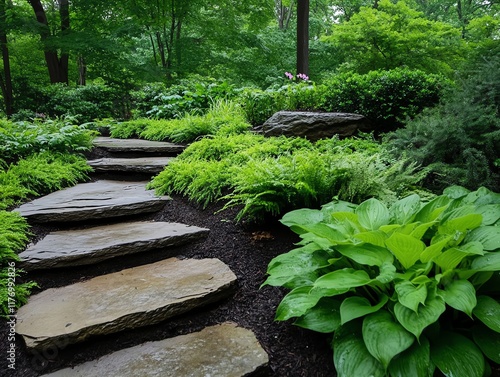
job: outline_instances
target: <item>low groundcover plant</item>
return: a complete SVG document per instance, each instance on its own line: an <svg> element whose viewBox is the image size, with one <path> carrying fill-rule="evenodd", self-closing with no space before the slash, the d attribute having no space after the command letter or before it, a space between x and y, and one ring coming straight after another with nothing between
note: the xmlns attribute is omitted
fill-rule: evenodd
<svg viewBox="0 0 500 377"><path fill-rule="evenodd" d="M500 305L498 301L500 261L500 195L484 188L472 192L455 185L446 189L443 194L426 203L416 194L401 199L388 208L377 199L369 199L358 205L337 200L323 206L321 210L301 209L290 212L281 220L302 238L299 247L272 260L268 269L269 276L264 285L281 286L291 289L277 308L276 320L295 318L296 325L323 333L334 333L332 342L335 366L339 376L398 376L402 377L444 375L450 377L480 377L490 374L489 361L500 364Z"/></svg>

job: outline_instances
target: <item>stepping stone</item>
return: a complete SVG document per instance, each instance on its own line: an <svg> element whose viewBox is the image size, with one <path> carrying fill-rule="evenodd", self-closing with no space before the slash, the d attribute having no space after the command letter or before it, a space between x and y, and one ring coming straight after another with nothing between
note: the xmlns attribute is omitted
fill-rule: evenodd
<svg viewBox="0 0 500 377"><path fill-rule="evenodd" d="M193 333L159 341L149 342L106 355L97 360L92 361L45 375L47 377L135 377L139 376L144 377L162 376L167 377L236 377L249 376L256 372L260 372L268 365L268 356L262 348L251 331L238 327L233 323L228 322L220 325L208 327L199 332Z"/></svg>
<svg viewBox="0 0 500 377"><path fill-rule="evenodd" d="M145 157L141 158L103 158L87 161L88 164L97 172L118 172L141 173L156 174L162 171L169 162L174 158L170 157Z"/></svg>
<svg viewBox="0 0 500 377"><path fill-rule="evenodd" d="M93 264L115 257L184 244L202 238L208 234L208 229L176 223L160 222L131 222L88 228L89 229L59 231L51 233L34 245L29 246L27 250L19 254L20 258L19 267L29 270L53 268Z"/></svg>
<svg viewBox="0 0 500 377"><path fill-rule="evenodd" d="M127 182L102 180L96 182L79 184L73 187L55 192L22 205L15 210L32 222L61 222L89 220L125 216L159 211L170 197L156 197L154 192L145 189L147 182Z"/></svg>
<svg viewBox="0 0 500 377"><path fill-rule="evenodd" d="M171 258L156 263L140 266L101 276L60 288L51 288L30 297L27 303L18 310L16 332L23 337L28 348L61 347L65 345L80 342L94 335L103 335L157 323L193 309L219 300L228 296L233 292L236 282L236 277L226 264L217 259L204 259L200 260Z"/></svg>
<svg viewBox="0 0 500 377"><path fill-rule="evenodd" d="M105 137L97 137L93 142L94 146L102 148L112 153L127 152L156 153L160 153L179 154L185 149L185 145L176 144L168 142L163 142L151 141L140 139L120 139Z"/></svg>

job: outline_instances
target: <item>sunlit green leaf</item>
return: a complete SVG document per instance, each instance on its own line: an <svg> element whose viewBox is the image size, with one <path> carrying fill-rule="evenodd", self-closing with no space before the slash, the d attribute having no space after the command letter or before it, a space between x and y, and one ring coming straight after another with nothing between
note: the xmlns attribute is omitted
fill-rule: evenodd
<svg viewBox="0 0 500 377"><path fill-rule="evenodd" d="M482 215L483 219L483 221L482 225L492 225L496 223L500 218L500 204L490 204L486 205L483 205L476 208L476 212Z"/></svg>
<svg viewBox="0 0 500 377"><path fill-rule="evenodd" d="M451 270L455 268L464 258L468 256L468 255L457 248L452 248L445 251L433 259L436 264L444 271Z"/></svg>
<svg viewBox="0 0 500 377"><path fill-rule="evenodd" d="M386 370L391 359L411 346L415 340L415 337L403 328L400 324L395 321L390 313L384 310L382 310L364 317L362 329L363 338L366 346L371 355L381 362Z"/></svg>
<svg viewBox="0 0 500 377"><path fill-rule="evenodd" d="M445 248L451 239L451 237L446 237L440 241L429 246L425 248L425 250L421 253L420 257L420 261L424 263L426 263L430 261L439 256L442 252L443 248Z"/></svg>
<svg viewBox="0 0 500 377"><path fill-rule="evenodd" d="M348 289L366 285L370 283L372 280L366 272L361 270L347 269L339 270L332 272L326 274L316 280L313 287L321 288Z"/></svg>
<svg viewBox="0 0 500 377"><path fill-rule="evenodd" d="M433 362L446 377L464 376L471 377L482 377L484 372L484 361L483 354L473 342L467 338L457 333L451 332L444 332L431 343L431 359Z"/></svg>
<svg viewBox="0 0 500 377"><path fill-rule="evenodd" d="M357 321L353 321L341 326L335 333L333 341L333 352L335 369L338 377L350 377L359 376L382 377L386 375L382 364L371 355L366 347L362 337L361 322Z"/></svg>
<svg viewBox="0 0 500 377"><path fill-rule="evenodd" d="M387 238L387 234L379 230L375 230L377 231L373 231L358 233L354 236L355 239L378 246L383 247L385 246L385 241Z"/></svg>
<svg viewBox="0 0 500 377"><path fill-rule="evenodd" d="M425 244L421 241L414 238L410 236L397 233L393 233L386 241L386 245L393 254L403 266L406 270L407 269L414 265L419 259L422 252L425 248Z"/></svg>
<svg viewBox="0 0 500 377"><path fill-rule="evenodd" d="M364 316L375 312L379 310L387 303L388 299L387 295L383 295L379 303L372 306L370 302L366 298L357 296L345 298L340 307L340 312L341 324L344 324L354 319L359 318Z"/></svg>
<svg viewBox="0 0 500 377"><path fill-rule="evenodd" d="M370 244L364 244L360 245L354 245L356 246L347 245L337 246L336 249L338 251L343 255L351 259L360 264L372 266L380 266L384 263L390 263L393 261L393 257L391 253L385 248L380 247Z"/></svg>
<svg viewBox="0 0 500 377"><path fill-rule="evenodd" d="M428 290L428 296L425 303L425 306L420 306L417 313L398 302L395 304L394 313L399 322L410 332L418 338L424 329L428 326L437 321L446 308L444 301L441 297L431 294Z"/></svg>
<svg viewBox="0 0 500 377"><path fill-rule="evenodd" d="M425 205L415 216L414 221L419 221L423 223L431 222L435 220L446 208L449 203L450 203L450 199L446 196L442 195L434 199Z"/></svg>
<svg viewBox="0 0 500 377"><path fill-rule="evenodd" d="M279 305L276 312L275 320L286 320L295 317L303 316L308 310L316 305L322 296L320 293L314 293L311 286L304 286L295 289L288 293L283 299Z"/></svg>
<svg viewBox="0 0 500 377"><path fill-rule="evenodd" d="M280 221L285 225L289 227L293 225L308 225L320 223L323 219L323 214L321 211L312 209L299 209L286 213Z"/></svg>
<svg viewBox="0 0 500 377"><path fill-rule="evenodd" d="M438 232L442 234L452 234L458 232L466 233L469 230L475 229L479 227L483 220L482 216L479 214L469 214L461 217L448 220L444 223L438 227Z"/></svg>
<svg viewBox="0 0 500 377"><path fill-rule="evenodd" d="M472 317L472 311L477 303L476 296L476 292L474 287L469 281L465 280L456 280L445 286L444 290L440 292L446 303L450 306L455 309L463 312Z"/></svg>
<svg viewBox="0 0 500 377"><path fill-rule="evenodd" d="M380 226L388 224L390 219L390 214L386 206L376 199L372 198L365 201L358 206L355 211L358 216L359 223L365 228L369 230L377 230Z"/></svg>
<svg viewBox="0 0 500 377"><path fill-rule="evenodd" d="M413 218L420 208L420 198L417 194L413 194L394 203L391 209L392 214L394 219L392 220L396 223L401 224L406 224L412 221Z"/></svg>
<svg viewBox="0 0 500 377"><path fill-rule="evenodd" d="M422 238L425 234L429 228L430 228L438 222L435 221L431 221L433 222L429 222L418 225L411 233L410 235L415 238L418 239L422 239Z"/></svg>
<svg viewBox="0 0 500 377"><path fill-rule="evenodd" d="M294 323L295 325L315 331L323 333L335 332L340 325L340 301L329 298L322 298L317 304L306 312L306 314L299 318Z"/></svg>
<svg viewBox="0 0 500 377"><path fill-rule="evenodd" d="M408 281L403 281L395 284L395 289L398 295L398 302L417 313L419 304L424 304L427 297L427 286L423 285L414 286L413 284Z"/></svg>

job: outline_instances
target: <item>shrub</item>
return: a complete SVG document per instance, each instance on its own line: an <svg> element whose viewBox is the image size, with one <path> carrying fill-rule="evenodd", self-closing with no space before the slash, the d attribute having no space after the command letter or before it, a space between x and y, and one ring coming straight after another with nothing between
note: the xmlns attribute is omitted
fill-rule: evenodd
<svg viewBox="0 0 500 377"><path fill-rule="evenodd" d="M12 164L6 171L0 171L0 209L5 209L30 197L43 195L75 184L88 178L87 173L92 170L84 158L75 155L50 152L46 152L48 151L33 155L21 160L16 164Z"/></svg>
<svg viewBox="0 0 500 377"><path fill-rule="evenodd" d="M7 317L15 313L13 312L26 302L31 289L37 285L33 282L25 283L20 283L15 281L20 275L20 270L15 268L15 261L19 260L17 252L23 250L28 242L28 225L25 219L18 214L13 212L9 212L0 210L0 317Z"/></svg>
<svg viewBox="0 0 500 377"><path fill-rule="evenodd" d="M270 215L275 216L287 210L305 205L319 206L337 196L347 199L359 201L374 195L383 198L391 198L404 192L411 191L422 177L413 174L412 166L404 168L404 160L396 162L388 160L379 153L379 146L375 142L367 140L325 140L314 145L305 139L280 137L276 138L265 138L259 135L246 133L230 136L218 135L191 144L177 159L172 162L148 186L155 189L159 195L180 193L205 206L209 203L222 197L229 200L225 208L235 205L244 207L238 215L239 220L244 218L251 221L260 220Z"/></svg>
<svg viewBox="0 0 500 377"><path fill-rule="evenodd" d="M174 142L191 142L201 137L218 134L216 133L227 135L241 133L249 129L250 125L246 121L243 113L240 107L233 102L225 101L220 101L213 103L208 112L204 115L195 115L185 114L182 118L166 120L146 119L138 119L111 125L111 136L124 138L138 136L145 139L159 141L168 140Z"/></svg>
<svg viewBox="0 0 500 377"><path fill-rule="evenodd" d="M421 71L399 68L387 71L373 71L366 74L346 73L334 76L325 82L323 88L321 109L326 111L359 113L367 117L375 124L377 131L381 132L400 127L407 118L413 118L426 107L432 107L438 103L443 89L448 83L442 76L427 74Z"/></svg>
<svg viewBox="0 0 500 377"><path fill-rule="evenodd" d="M231 85L226 82L219 83L214 80L208 80L205 78L193 78L195 79L181 81L178 85L167 87L162 83L149 84L132 94L135 109L134 114L135 117L150 117L158 119L171 119L183 117L185 113L202 114L206 112L214 101L228 99L232 97L233 89Z"/></svg>
<svg viewBox="0 0 500 377"><path fill-rule="evenodd" d="M449 93L438 107L425 111L413 120L407 122L407 126L387 136L388 148L398 158L403 155L432 171L425 182L425 186L437 191L450 184L458 184L473 190L481 185L494 190L500 190L500 171L494 162L500 158L500 87L498 83L500 79L500 56L479 65L476 71L463 81L461 87Z"/></svg>
<svg viewBox="0 0 500 377"><path fill-rule="evenodd" d="M323 206L321 210L301 209L286 214L281 221L302 237L299 247L272 260L268 268L269 276L263 285L282 286L291 290L277 307L276 320L296 318L295 325L320 332L333 334L334 363L339 376L432 376L436 367L445 375L483 377L487 359L499 364L500 318L499 288L492 277L500 271L500 195L483 188L474 192L455 186L445 190L444 194L426 203L416 194L395 202L388 208L381 202L372 198L358 205L337 200Z"/></svg>
<svg viewBox="0 0 500 377"><path fill-rule="evenodd" d="M18 122L0 121L0 152L3 158L9 161L13 161L31 154L44 151L51 151L63 153L72 152L82 152L91 149L93 139L97 133L81 126L74 125L71 118L30 122Z"/></svg>

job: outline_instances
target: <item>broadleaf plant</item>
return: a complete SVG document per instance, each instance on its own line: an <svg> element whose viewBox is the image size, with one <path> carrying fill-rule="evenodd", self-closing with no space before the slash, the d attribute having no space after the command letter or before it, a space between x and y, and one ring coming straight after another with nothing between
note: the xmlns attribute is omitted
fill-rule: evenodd
<svg viewBox="0 0 500 377"><path fill-rule="evenodd" d="M324 333L334 333L332 342L335 366L339 376L433 376L438 369L443 376L487 376L489 362L499 363L498 346L500 339L500 288L497 283L500 275L500 194L481 188L473 192L457 186L446 188L442 195L425 203L418 195L408 196L389 206L373 198L358 205L337 200L323 206L321 210L301 209L287 213L281 221L301 237L297 248L272 260L268 268L268 277L263 285L282 286L290 290L277 309L277 320L295 319L295 325Z"/></svg>

